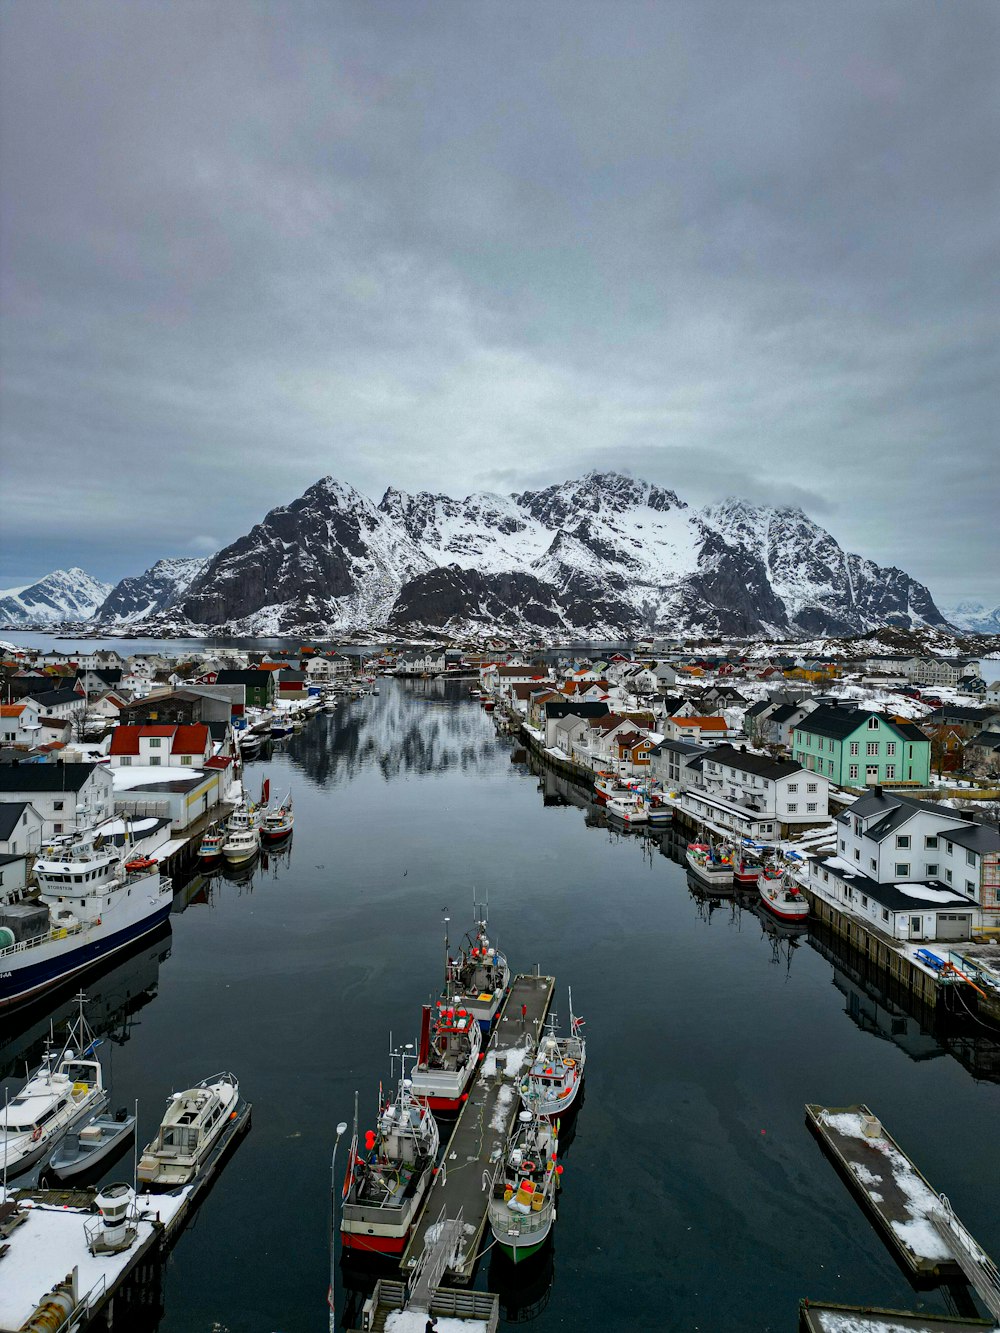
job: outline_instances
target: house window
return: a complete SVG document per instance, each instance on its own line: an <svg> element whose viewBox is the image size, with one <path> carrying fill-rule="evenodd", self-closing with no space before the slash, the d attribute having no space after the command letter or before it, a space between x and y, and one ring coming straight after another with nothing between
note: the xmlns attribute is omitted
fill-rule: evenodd
<svg viewBox="0 0 1000 1333"><path fill-rule="evenodd" d="M55 833L63 833L63 823L54 823L53 827Z"/></svg>
<svg viewBox="0 0 1000 1333"><path fill-rule="evenodd" d="M946 850L949 855L953 854L954 846L952 842L946 840L945 846Z"/></svg>
<svg viewBox="0 0 1000 1333"><path fill-rule="evenodd" d="M910 845L910 835L898 835L896 838L896 848L902 848L909 849Z"/></svg>
<svg viewBox="0 0 1000 1333"><path fill-rule="evenodd" d="M827 764L828 774L832 776L834 769L834 764L833 760L829 760Z"/></svg>
<svg viewBox="0 0 1000 1333"><path fill-rule="evenodd" d="M974 852L970 850L966 850L966 861L968 865L975 866L976 862L976 856Z"/></svg>
<svg viewBox="0 0 1000 1333"><path fill-rule="evenodd" d="M938 841L937 836L925 836L925 849L936 849L938 845Z"/></svg>
<svg viewBox="0 0 1000 1333"><path fill-rule="evenodd" d="M814 802L811 803L807 803L806 808L807 813L815 813L818 805Z"/></svg>
<svg viewBox="0 0 1000 1333"><path fill-rule="evenodd" d="M130 766L132 762L131 757L127 756L121 758L120 762L122 766Z"/></svg>
<svg viewBox="0 0 1000 1333"><path fill-rule="evenodd" d="M861 856L859 850L855 849L854 854L854 859L858 862L860 862Z"/></svg>
<svg viewBox="0 0 1000 1333"><path fill-rule="evenodd" d="M891 781L895 779L895 764L890 764L886 766L886 779Z"/></svg>
<svg viewBox="0 0 1000 1333"><path fill-rule="evenodd" d="M953 882L953 876L952 871L949 867L945 873L947 882L950 884Z"/></svg>
<svg viewBox="0 0 1000 1333"><path fill-rule="evenodd" d="M896 742L887 742L886 751L887 756L894 757L896 752Z"/></svg>
<svg viewBox="0 0 1000 1333"><path fill-rule="evenodd" d="M842 852L846 850L845 840L840 838L839 845L840 851Z"/></svg>
<svg viewBox="0 0 1000 1333"><path fill-rule="evenodd" d="M161 766L161 756L150 756L150 766Z"/></svg>
<svg viewBox="0 0 1000 1333"><path fill-rule="evenodd" d="M870 862L870 869L873 871L877 871L877 860L871 857Z"/></svg>
<svg viewBox="0 0 1000 1333"><path fill-rule="evenodd" d="M789 802L787 806L788 813L793 813L797 811L797 803L793 802Z"/></svg>
<svg viewBox="0 0 1000 1333"><path fill-rule="evenodd" d="M896 863L895 868L896 877L901 878L908 877L910 873L910 863Z"/></svg>
<svg viewBox="0 0 1000 1333"><path fill-rule="evenodd" d="M181 757L181 764L190 766L192 763L192 756L186 755Z"/></svg>
<svg viewBox="0 0 1000 1333"><path fill-rule="evenodd" d="M882 919L887 922L889 919L889 913L888 909L882 908Z"/></svg>
<svg viewBox="0 0 1000 1333"><path fill-rule="evenodd" d="M797 783L789 783L787 787L788 793L796 793L798 785Z"/></svg>
<svg viewBox="0 0 1000 1333"><path fill-rule="evenodd" d="M878 756L879 751L879 741L869 741L866 746L866 753L868 757Z"/></svg>
<svg viewBox="0 0 1000 1333"><path fill-rule="evenodd" d="M929 878L933 878L938 876L939 870L937 863L927 863L925 869L926 876Z"/></svg>
<svg viewBox="0 0 1000 1333"><path fill-rule="evenodd" d="M806 789L807 793L815 793L817 790L817 783L808 783Z"/></svg>
<svg viewBox="0 0 1000 1333"><path fill-rule="evenodd" d="M160 747L161 743L160 738L149 738L149 744L151 748L156 748Z"/></svg>
<svg viewBox="0 0 1000 1333"><path fill-rule="evenodd" d="M879 719L874 716L869 717L867 725L869 730L877 730L879 727Z"/></svg>
<svg viewBox="0 0 1000 1333"><path fill-rule="evenodd" d="M60 800L53 802L53 811L62 811L64 808L64 801Z"/></svg>
<svg viewBox="0 0 1000 1333"><path fill-rule="evenodd" d="M859 755L859 742L853 740L850 744L850 753L851 757Z"/></svg>
<svg viewBox="0 0 1000 1333"><path fill-rule="evenodd" d="M965 887L966 893L971 897L975 897L975 884L971 881L965 881Z"/></svg>
<svg viewBox="0 0 1000 1333"><path fill-rule="evenodd" d="M868 907L868 899L867 895L862 894L862 906L866 908Z"/></svg>
<svg viewBox="0 0 1000 1333"><path fill-rule="evenodd" d="M859 767L856 763L849 766L849 779L858 779Z"/></svg>

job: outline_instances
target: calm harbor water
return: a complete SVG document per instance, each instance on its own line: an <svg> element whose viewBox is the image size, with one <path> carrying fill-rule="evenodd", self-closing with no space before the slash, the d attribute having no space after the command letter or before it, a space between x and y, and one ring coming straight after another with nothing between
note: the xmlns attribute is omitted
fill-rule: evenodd
<svg viewBox="0 0 1000 1333"><path fill-rule="evenodd" d="M379 1080L389 1083L388 1042L414 1039L421 1006L441 979L445 914L454 939L472 924L473 892L489 895L492 933L518 971L540 965L557 976L557 1010L564 1018L569 984L589 1042L586 1095L565 1160L564 1190L549 1261L515 1274L488 1256L477 1282L501 1291L506 1325L531 1321L535 1329L790 1330L800 1296L943 1311L941 1293L914 1293L803 1125L804 1102L869 1103L993 1256L1000 1256L1000 1086L969 1071L1000 1063L992 1038L947 1047L901 1015L873 1033L845 971L807 941L768 931L753 912L725 904L712 911L691 894L683 868L647 839L614 835L563 782L530 773L460 684L382 681L379 694L314 717L304 731L246 769L251 791L268 775L273 795L291 787L297 812L293 843L241 883L222 876L189 884L171 931L95 985L92 1017L112 1027L106 1048L117 1105L140 1099L141 1142L152 1136L168 1092L224 1068L234 1070L254 1108L254 1125L169 1259L160 1333L305 1333L326 1328L330 1154L337 1120L351 1120L355 1088L361 1092L362 1129L372 1124ZM0 1065L35 1056L49 1018L43 1013L0 1025ZM343 1315L350 1292L340 1285L337 1310Z"/></svg>

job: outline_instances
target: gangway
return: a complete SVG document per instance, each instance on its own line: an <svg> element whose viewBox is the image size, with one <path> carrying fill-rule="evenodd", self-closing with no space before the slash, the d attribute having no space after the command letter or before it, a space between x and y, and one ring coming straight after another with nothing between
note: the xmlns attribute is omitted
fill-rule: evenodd
<svg viewBox="0 0 1000 1333"><path fill-rule="evenodd" d="M964 1275L994 1319L1000 1323L1000 1273L992 1259L985 1253L956 1215L946 1195L940 1195L940 1208L929 1215L932 1225L954 1256Z"/></svg>

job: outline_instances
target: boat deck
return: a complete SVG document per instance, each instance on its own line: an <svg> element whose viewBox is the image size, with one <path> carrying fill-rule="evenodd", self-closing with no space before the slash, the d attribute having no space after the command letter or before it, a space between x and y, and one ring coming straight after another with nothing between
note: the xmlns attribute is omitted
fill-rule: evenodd
<svg viewBox="0 0 1000 1333"><path fill-rule="evenodd" d="M517 1050L534 1049L550 1007L555 981L551 976L516 975L488 1045L480 1076L475 1079L447 1144L441 1163L400 1264L405 1275L413 1270L423 1252L428 1235L443 1213L451 1219L461 1215L467 1240L459 1266L449 1270L454 1280L464 1284L471 1280L486 1222L489 1193L484 1187L484 1173L491 1169L491 1155L504 1145L520 1103L516 1085ZM523 1025L521 1017L522 1004L527 1010Z"/></svg>
<svg viewBox="0 0 1000 1333"><path fill-rule="evenodd" d="M810 1104L805 1107L807 1123L903 1267L917 1278L948 1278L961 1276L961 1269L951 1249L930 1218L939 1210L939 1196L865 1104L836 1109ZM864 1117L871 1117L875 1131L870 1137L864 1133Z"/></svg>

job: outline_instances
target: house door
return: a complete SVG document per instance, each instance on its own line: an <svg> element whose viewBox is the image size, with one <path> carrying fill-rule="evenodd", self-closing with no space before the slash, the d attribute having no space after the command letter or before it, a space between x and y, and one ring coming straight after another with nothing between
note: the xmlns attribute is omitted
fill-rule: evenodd
<svg viewBox="0 0 1000 1333"><path fill-rule="evenodd" d="M910 920L910 939L919 939L923 937L922 920L921 916L913 916Z"/></svg>
<svg viewBox="0 0 1000 1333"><path fill-rule="evenodd" d="M878 784L879 772L878 765L868 765L866 768L866 784Z"/></svg>

